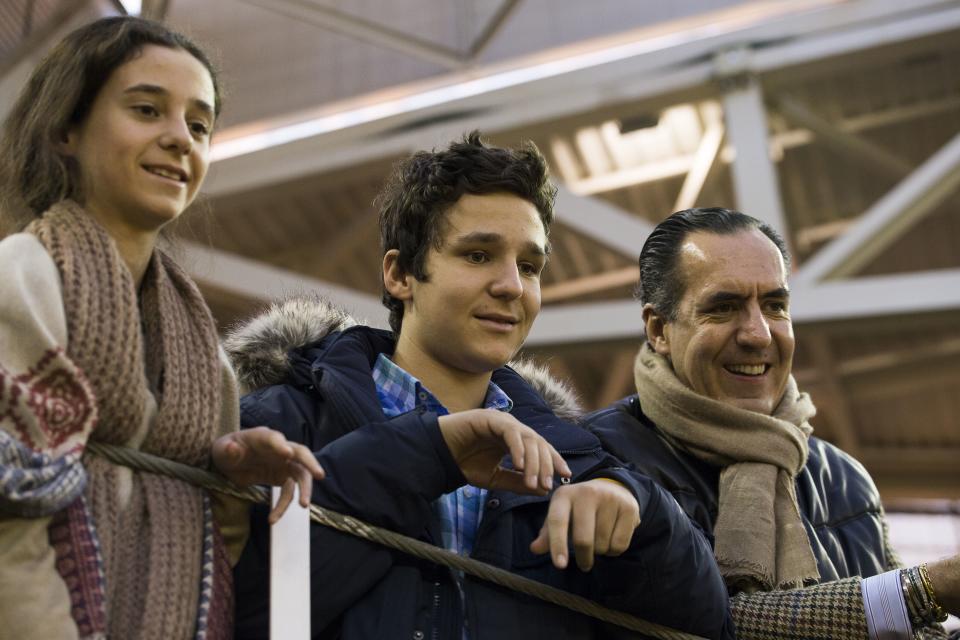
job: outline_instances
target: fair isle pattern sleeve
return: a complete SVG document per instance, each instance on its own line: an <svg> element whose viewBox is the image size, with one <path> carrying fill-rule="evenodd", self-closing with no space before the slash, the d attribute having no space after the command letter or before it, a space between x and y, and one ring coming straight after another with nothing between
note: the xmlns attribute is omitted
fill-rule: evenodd
<svg viewBox="0 0 960 640"><path fill-rule="evenodd" d="M0 449L0 492L4 493L0 513L0 619L3 623L2 636L25 639L86 637L102 626L101 608L93 606L84 620L91 623L80 629L71 612L74 600L99 604L97 549L91 538L83 538L78 546L64 543L77 542L75 528L52 524L53 514L82 489L85 476L78 457L95 418L95 402L83 376L65 354L67 332L57 268L39 241L32 235L15 234L0 241L0 380L0 434L3 445ZM84 548L87 553L69 559L55 552L55 548ZM77 579L78 569L89 566L87 559L94 565L89 581ZM82 511L80 500L72 503Z"/></svg>
<svg viewBox="0 0 960 640"><path fill-rule="evenodd" d="M791 590L739 594L731 599L731 609L737 631L737 637L746 640L865 640L868 634L859 576L808 587Z"/></svg>

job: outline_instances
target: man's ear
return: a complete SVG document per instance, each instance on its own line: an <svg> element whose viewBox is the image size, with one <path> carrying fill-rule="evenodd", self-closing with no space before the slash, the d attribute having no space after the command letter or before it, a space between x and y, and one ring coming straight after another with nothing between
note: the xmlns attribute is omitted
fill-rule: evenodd
<svg viewBox="0 0 960 640"><path fill-rule="evenodd" d="M652 346L656 352L664 356L668 356L670 352L669 338L665 319L656 311L652 304L648 303L643 306L642 316L646 332L647 340Z"/></svg>
<svg viewBox="0 0 960 640"><path fill-rule="evenodd" d="M383 258L382 269L384 286L388 293L395 298L404 301L412 300L412 289L411 284L413 277L405 272L399 264L399 250L395 249L391 249L386 252Z"/></svg>

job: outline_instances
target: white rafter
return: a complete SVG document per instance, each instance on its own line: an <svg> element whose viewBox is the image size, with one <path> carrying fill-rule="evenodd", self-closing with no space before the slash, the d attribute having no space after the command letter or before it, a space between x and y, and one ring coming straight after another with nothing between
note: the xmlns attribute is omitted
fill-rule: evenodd
<svg viewBox="0 0 960 640"><path fill-rule="evenodd" d="M581 48L555 51L554 59L533 58L511 66L465 71L408 87L407 93L373 94L279 119L248 124L222 132L214 149L217 170L207 182L207 193L217 195L244 190L437 143L476 126L491 132L581 112L615 101L640 100L709 83L716 71L710 56L729 47L761 41L766 45L752 53L747 71L764 72L823 58L960 28L960 6L941 0L916 0L908 5L896 0L865 0L855 3L811 0L789 3L768 3L725 14L725 19L705 23L681 32L664 33L653 29L610 37L608 46L585 52ZM469 114L412 131L400 129L407 124L458 113Z"/></svg>
<svg viewBox="0 0 960 640"><path fill-rule="evenodd" d="M637 258L644 242L652 229L653 225L599 198L577 195L564 186L559 184L555 208L556 220L584 235L591 237L633 259Z"/></svg>
<svg viewBox="0 0 960 640"><path fill-rule="evenodd" d="M854 274L873 259L925 215L935 208L960 185L960 133L946 144L872 206L851 228L820 250L798 270L793 279L799 284L809 285L828 278L841 278Z"/></svg>
<svg viewBox="0 0 960 640"><path fill-rule="evenodd" d="M822 283L809 287L794 284L791 294L791 314L794 324L801 324L845 320L853 318L886 316L960 309L960 268L905 274L869 277ZM639 339L641 332L641 304L633 299L604 302L551 306L542 310L527 341L530 346L623 339Z"/></svg>
<svg viewBox="0 0 960 640"><path fill-rule="evenodd" d="M789 238L776 169L770 154L770 143L766 113L761 87L757 78L742 71L749 66L750 51L743 49L720 53L717 58L718 73L733 76L721 84L724 115L727 127L727 137L736 152L730 169L738 209L769 224L785 238Z"/></svg>
<svg viewBox="0 0 960 640"><path fill-rule="evenodd" d="M184 240L181 244L184 266L195 280L244 297L258 300L269 301L294 295L319 293L371 325L383 328L387 327L387 312L378 299L370 295L223 251Z"/></svg>

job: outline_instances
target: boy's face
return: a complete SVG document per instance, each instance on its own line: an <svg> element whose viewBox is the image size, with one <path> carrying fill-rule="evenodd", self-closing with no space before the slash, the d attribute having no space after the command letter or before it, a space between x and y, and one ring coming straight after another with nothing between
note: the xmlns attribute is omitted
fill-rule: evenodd
<svg viewBox="0 0 960 640"><path fill-rule="evenodd" d="M463 195L447 213L441 227L442 243L440 250L431 247L425 261L426 281L420 281L408 274L400 274L391 293L404 302L405 308L397 349L403 348L407 362L415 354L418 367L438 367L472 374L489 372L507 363L521 347L540 308L540 276L547 260L547 238L539 215L533 203L511 194L498 193L483 195Z"/></svg>

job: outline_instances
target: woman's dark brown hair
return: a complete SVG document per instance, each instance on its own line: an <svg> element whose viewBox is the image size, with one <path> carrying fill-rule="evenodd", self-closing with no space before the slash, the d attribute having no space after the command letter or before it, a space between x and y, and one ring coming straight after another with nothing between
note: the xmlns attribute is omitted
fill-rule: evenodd
<svg viewBox="0 0 960 640"><path fill-rule="evenodd" d="M43 60L33 72L4 123L0 140L0 236L20 229L55 203L67 198L79 198L77 174L70 165L72 161L57 150L69 130L83 122L99 92L115 69L138 56L146 45L155 45L186 51L203 64L210 74L215 94L215 113L220 114L221 96L216 69L201 49L186 37L158 23L136 17L114 17L102 19L79 28L64 38Z"/></svg>

